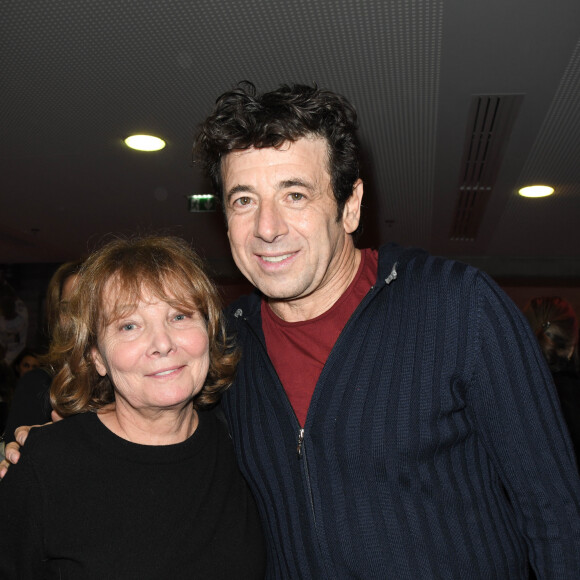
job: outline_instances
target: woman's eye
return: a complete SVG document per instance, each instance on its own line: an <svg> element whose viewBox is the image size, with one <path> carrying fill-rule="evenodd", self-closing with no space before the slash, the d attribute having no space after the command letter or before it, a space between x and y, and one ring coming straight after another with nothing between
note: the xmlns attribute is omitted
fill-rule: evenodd
<svg viewBox="0 0 580 580"><path fill-rule="evenodd" d="M177 314L174 319L177 321L182 321L187 319L188 317L188 315L186 314L180 313L182 314Z"/></svg>
<svg viewBox="0 0 580 580"><path fill-rule="evenodd" d="M125 331L129 331L134 329L137 326L133 323L126 323L121 326L121 330Z"/></svg>

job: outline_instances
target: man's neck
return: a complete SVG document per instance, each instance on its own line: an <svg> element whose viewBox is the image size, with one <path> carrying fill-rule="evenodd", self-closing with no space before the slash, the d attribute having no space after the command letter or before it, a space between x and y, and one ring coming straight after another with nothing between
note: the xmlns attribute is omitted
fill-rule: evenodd
<svg viewBox="0 0 580 580"><path fill-rule="evenodd" d="M281 319L288 322L299 322L316 318L331 308L339 299L347 289L357 273L361 259L361 251L353 247L341 257L335 267L336 271L325 284L320 286L313 292L302 297L289 300L277 300L266 298L267 303L273 312Z"/></svg>

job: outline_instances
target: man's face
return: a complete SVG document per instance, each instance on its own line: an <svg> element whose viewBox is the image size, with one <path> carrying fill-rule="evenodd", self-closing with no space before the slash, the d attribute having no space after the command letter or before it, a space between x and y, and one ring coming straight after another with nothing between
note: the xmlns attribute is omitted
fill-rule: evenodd
<svg viewBox="0 0 580 580"><path fill-rule="evenodd" d="M311 301L326 299L339 284L335 277L345 274L345 263L355 250L349 235L358 225L362 183L358 181L354 189L355 193L347 203L341 219L337 221L337 207L328 170L328 157L326 140L316 137L305 137L277 148L248 149L230 153L221 161L228 234L235 262L244 275L269 298L275 301L296 301L306 297Z"/></svg>

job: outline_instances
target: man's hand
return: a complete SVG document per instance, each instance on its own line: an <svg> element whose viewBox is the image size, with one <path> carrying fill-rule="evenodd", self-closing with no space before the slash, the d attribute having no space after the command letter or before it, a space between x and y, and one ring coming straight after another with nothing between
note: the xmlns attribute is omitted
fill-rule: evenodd
<svg viewBox="0 0 580 580"><path fill-rule="evenodd" d="M59 415L57 411L53 410L51 412L51 418L53 423L57 422L63 419L63 417Z"/></svg>
<svg viewBox="0 0 580 580"><path fill-rule="evenodd" d="M0 480L4 477L11 465L17 463L20 457L19 449L26 441L30 429L39 426L24 426L18 427L15 431L15 437L16 441L7 444L5 450L5 459L0 462Z"/></svg>
<svg viewBox="0 0 580 580"><path fill-rule="evenodd" d="M18 427L15 431L15 437L16 441L7 444L5 450L5 459L0 462L0 480L4 477L10 466L17 463L20 457L20 447L23 446L28 436L30 429L41 426L39 425L35 425L33 426L24 426ZM52 423L62 420L62 418L54 409L51 413ZM46 425L52 424L50 422L45 424Z"/></svg>

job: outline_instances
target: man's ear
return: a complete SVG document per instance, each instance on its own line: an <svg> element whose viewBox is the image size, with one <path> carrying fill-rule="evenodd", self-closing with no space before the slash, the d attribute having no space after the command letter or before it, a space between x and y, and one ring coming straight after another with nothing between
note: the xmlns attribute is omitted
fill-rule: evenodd
<svg viewBox="0 0 580 580"><path fill-rule="evenodd" d="M363 194L363 182L359 177L353 186L352 194L348 199L345 204L343 212L343 223L346 233L349 234L353 233L357 228L360 222L361 206Z"/></svg>
<svg viewBox="0 0 580 580"><path fill-rule="evenodd" d="M93 347L91 351L91 356L96 369L99 375L103 377L107 375L107 370L102 357L97 347Z"/></svg>

